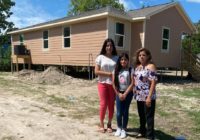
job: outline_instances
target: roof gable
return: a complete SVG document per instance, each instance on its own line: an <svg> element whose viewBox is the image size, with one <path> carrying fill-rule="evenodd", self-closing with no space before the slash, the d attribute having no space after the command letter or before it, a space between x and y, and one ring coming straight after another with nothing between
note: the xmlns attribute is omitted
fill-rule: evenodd
<svg viewBox="0 0 200 140"><path fill-rule="evenodd" d="M174 7L177 9L180 15L180 17L181 15L188 26L189 26L192 31L195 31L196 29L191 21L189 17L186 13L183 8L179 2L172 2L168 3L159 5L155 5L155 6L148 7L141 9L130 11L128 13L132 19L133 20L143 19L147 19L154 15L159 13L169 8Z"/></svg>

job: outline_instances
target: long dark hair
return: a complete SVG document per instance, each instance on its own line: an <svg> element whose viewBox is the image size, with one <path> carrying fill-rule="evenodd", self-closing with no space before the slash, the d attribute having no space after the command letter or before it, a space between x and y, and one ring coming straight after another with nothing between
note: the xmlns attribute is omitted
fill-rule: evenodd
<svg viewBox="0 0 200 140"><path fill-rule="evenodd" d="M104 42L102 48L100 52L100 55L105 55L106 53L106 47L108 42L111 42L113 48L112 55L117 55L116 47L115 46L114 42L111 38L107 38Z"/></svg>
<svg viewBox="0 0 200 140"><path fill-rule="evenodd" d="M151 53L148 49L144 48L141 48L136 51L135 65L136 66L137 66L141 64L139 60L139 56L140 52L144 51L148 58L147 59L147 63L154 63L152 61L152 57Z"/></svg>
<svg viewBox="0 0 200 140"><path fill-rule="evenodd" d="M114 83L116 88L117 88L118 91L119 87L119 81L118 77L119 73L122 68L120 61L121 61L121 58L125 57L129 62L129 57L127 53L123 53L119 56L115 69L115 76L114 74L115 78Z"/></svg>

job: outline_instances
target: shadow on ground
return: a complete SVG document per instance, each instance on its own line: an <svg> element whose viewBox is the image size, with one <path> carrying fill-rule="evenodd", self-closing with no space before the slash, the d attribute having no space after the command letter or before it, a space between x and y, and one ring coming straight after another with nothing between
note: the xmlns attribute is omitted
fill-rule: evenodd
<svg viewBox="0 0 200 140"><path fill-rule="evenodd" d="M159 140L177 140L172 136L170 135L163 132L164 131L157 130L155 131L156 139Z"/></svg>
<svg viewBox="0 0 200 140"><path fill-rule="evenodd" d="M167 134L164 132L160 130L155 130L155 135L156 139L154 140L176 140L176 138L168 134ZM131 129L127 129L127 135L130 137L136 138L136 137L138 133L138 129L136 128L129 128Z"/></svg>

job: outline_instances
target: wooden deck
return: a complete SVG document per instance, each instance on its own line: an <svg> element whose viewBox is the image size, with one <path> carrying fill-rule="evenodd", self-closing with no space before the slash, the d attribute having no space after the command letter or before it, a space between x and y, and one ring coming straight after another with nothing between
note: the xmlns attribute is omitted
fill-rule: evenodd
<svg viewBox="0 0 200 140"><path fill-rule="evenodd" d="M23 59L24 64L23 62L25 68L25 64L28 63L28 68L30 71L31 67L31 55L12 55L11 58L11 70L13 74L14 70L14 66L13 68L14 64L16 67L16 71L19 72L19 62L18 64L19 60L19 59ZM13 63L14 59L16 63Z"/></svg>

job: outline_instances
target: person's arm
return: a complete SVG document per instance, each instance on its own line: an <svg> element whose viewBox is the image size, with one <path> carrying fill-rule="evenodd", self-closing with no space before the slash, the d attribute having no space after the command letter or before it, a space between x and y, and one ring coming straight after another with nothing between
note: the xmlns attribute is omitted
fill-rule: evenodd
<svg viewBox="0 0 200 140"><path fill-rule="evenodd" d="M112 73L112 85L116 95L119 96L119 93L115 85L115 75L116 74Z"/></svg>
<svg viewBox="0 0 200 140"><path fill-rule="evenodd" d="M124 97L124 96L118 89L115 85L115 75L116 74L112 73L112 82L113 88L115 92L115 93L119 98L122 102L125 98Z"/></svg>
<svg viewBox="0 0 200 140"><path fill-rule="evenodd" d="M99 65L96 64L95 67L95 74L98 75L111 77L112 75L112 73L110 72L103 71L101 70Z"/></svg>
<svg viewBox="0 0 200 140"><path fill-rule="evenodd" d="M129 93L132 89L133 91L133 87L135 83L134 80L132 73L131 76L131 82L127 89L126 90L123 95L125 96L126 99L126 97Z"/></svg>
<svg viewBox="0 0 200 140"><path fill-rule="evenodd" d="M156 83L156 79L155 78L151 80L150 85L149 94L146 100L146 105L150 107L151 105L151 98L153 94L154 90L155 92ZM150 64L149 66L148 64L148 69L153 72L156 72L156 66L154 64Z"/></svg>

